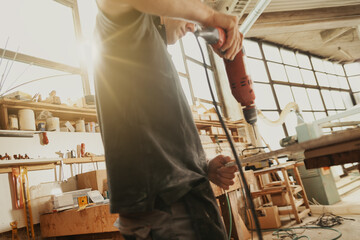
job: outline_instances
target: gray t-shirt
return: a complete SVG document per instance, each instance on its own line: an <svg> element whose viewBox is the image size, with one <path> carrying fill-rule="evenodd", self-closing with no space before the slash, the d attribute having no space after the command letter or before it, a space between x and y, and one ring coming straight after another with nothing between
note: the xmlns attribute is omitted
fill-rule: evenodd
<svg viewBox="0 0 360 240"><path fill-rule="evenodd" d="M153 210L159 200L166 204L171 204L183 196L199 183L206 180L206 162L204 153L191 112L182 89L178 75L164 44L152 20L152 16L134 10L118 19L111 20L100 12L97 17L96 32L99 54L95 69L95 82L98 117L101 125L102 136L104 144L111 203L111 211L121 213L147 211Z"/></svg>

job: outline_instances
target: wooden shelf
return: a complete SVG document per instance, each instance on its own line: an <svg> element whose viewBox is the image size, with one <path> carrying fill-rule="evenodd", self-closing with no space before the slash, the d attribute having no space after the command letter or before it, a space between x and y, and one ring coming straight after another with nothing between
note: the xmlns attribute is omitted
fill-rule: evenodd
<svg viewBox="0 0 360 240"><path fill-rule="evenodd" d="M23 166L27 168L28 171L45 170L50 169L54 169L56 164L58 164L61 159L59 158L40 158L38 159L31 159L11 160L0 160L0 173L10 173L12 172L12 168L17 167Z"/></svg>
<svg viewBox="0 0 360 240"><path fill-rule="evenodd" d="M92 156L94 157L74 158L46 158L32 159L10 160L0 160L0 173L10 173L12 172L12 168L22 166L27 167L28 171L43 170L50 169L54 169L56 165L59 165L62 160L64 164L74 164L83 163L104 162L106 157L102 156Z"/></svg>
<svg viewBox="0 0 360 240"><path fill-rule="evenodd" d="M74 121L80 119L80 118L85 120L85 122L97 122L97 117L96 110L92 109L73 107L65 105L60 105L38 102L26 101L4 98L0 99L0 121L1 129L8 130L8 114L17 114L18 110L23 109L32 109L35 113L39 113L43 111L47 111L51 112L54 117L59 117L61 121Z"/></svg>
<svg viewBox="0 0 360 240"><path fill-rule="evenodd" d="M194 120L196 125L198 129L200 129L212 126L217 127L222 127L220 122L219 121L201 120ZM244 126L244 123L240 121L235 122L225 121L226 126L229 128L239 128Z"/></svg>
<svg viewBox="0 0 360 240"><path fill-rule="evenodd" d="M41 158L37 159L29 159L11 160L0 160L0 167L17 166L24 166L35 165L39 165L51 163L56 163L60 161L62 159L60 158Z"/></svg>
<svg viewBox="0 0 360 240"><path fill-rule="evenodd" d="M87 163L99 162L103 162L105 161L105 157L103 156L96 156L92 157L76 158L66 158L62 159L64 164L70 164Z"/></svg>

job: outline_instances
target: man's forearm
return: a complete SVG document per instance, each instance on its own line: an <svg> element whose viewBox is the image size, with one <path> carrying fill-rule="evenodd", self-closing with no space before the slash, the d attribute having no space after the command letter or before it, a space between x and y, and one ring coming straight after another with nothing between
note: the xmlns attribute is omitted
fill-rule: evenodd
<svg viewBox="0 0 360 240"><path fill-rule="evenodd" d="M182 18L188 20L197 22L206 25L211 25L211 21L214 13L213 9L207 6L199 0L98 0L98 4L102 10L114 16L119 15L129 10L129 6L143 12L160 16L164 16L176 18Z"/></svg>

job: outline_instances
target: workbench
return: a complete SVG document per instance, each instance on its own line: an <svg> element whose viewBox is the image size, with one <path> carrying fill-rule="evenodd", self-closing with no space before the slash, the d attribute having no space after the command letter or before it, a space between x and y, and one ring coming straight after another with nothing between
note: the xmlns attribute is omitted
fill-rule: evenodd
<svg viewBox="0 0 360 240"><path fill-rule="evenodd" d="M356 128L335 132L331 134L322 136L322 137L299 143L277 150L248 157L241 160L244 163L256 162L282 155L285 155L303 151L305 157L304 161L307 169L325 167L329 167L335 165L340 165L350 163L360 162L360 128Z"/></svg>
<svg viewBox="0 0 360 240"><path fill-rule="evenodd" d="M88 207L80 211L77 209L73 209L64 211L41 215L40 222L41 234L43 238L58 239L92 239L96 236L102 239L115 239L122 240L124 239L117 228L113 226L114 223L118 217L118 214L111 214L107 203L102 205L99 205Z"/></svg>

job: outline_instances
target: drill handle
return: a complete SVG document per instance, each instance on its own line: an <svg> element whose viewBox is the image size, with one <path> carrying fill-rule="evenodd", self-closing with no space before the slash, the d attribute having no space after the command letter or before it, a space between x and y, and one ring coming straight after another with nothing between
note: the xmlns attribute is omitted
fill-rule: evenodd
<svg viewBox="0 0 360 240"><path fill-rule="evenodd" d="M201 37L209 44L215 49L219 49L222 47L226 40L226 35L225 30L219 27L206 27L206 28L199 30L198 30L194 33L197 37Z"/></svg>

